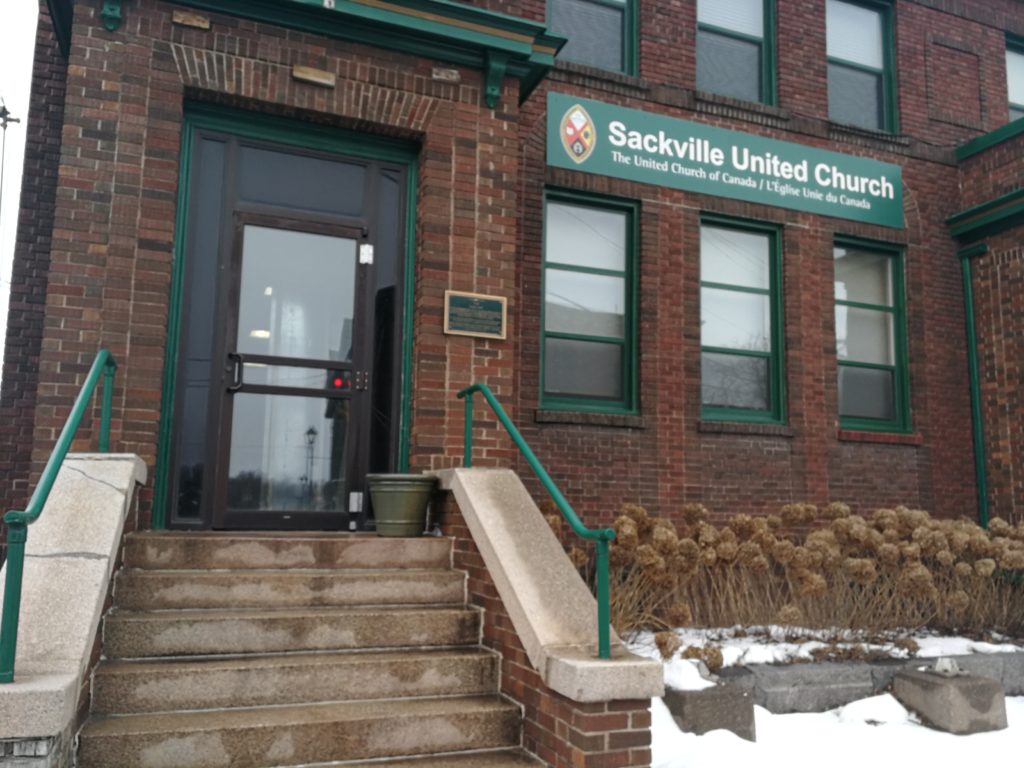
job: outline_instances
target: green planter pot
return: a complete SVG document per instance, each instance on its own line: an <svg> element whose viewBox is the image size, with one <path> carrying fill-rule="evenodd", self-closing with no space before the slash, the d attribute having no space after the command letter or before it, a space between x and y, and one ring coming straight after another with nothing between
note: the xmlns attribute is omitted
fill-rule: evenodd
<svg viewBox="0 0 1024 768"><path fill-rule="evenodd" d="M378 535L392 537L414 537L422 535L426 526L426 513L428 505L437 483L437 478L432 476L405 474L368 474L367 479Z"/></svg>

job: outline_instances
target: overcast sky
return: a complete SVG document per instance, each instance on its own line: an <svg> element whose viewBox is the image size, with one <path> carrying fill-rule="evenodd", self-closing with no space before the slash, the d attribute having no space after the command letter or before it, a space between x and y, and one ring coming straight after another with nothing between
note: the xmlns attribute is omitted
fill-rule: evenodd
<svg viewBox="0 0 1024 768"><path fill-rule="evenodd" d="M26 132L31 128L27 124L30 90L31 67L38 6L38 0L2 0L3 8L0 14L0 95L12 117L19 118L22 122L9 124L6 134L2 196L0 203L0 355L3 348L7 317L12 261L15 241L18 200L21 185L22 165Z"/></svg>

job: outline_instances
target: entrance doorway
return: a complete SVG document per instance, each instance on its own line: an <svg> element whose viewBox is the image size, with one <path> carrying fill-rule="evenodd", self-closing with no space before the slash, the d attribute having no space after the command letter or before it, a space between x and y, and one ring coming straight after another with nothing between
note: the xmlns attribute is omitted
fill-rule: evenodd
<svg viewBox="0 0 1024 768"><path fill-rule="evenodd" d="M193 139L172 439L173 462L168 483L171 528L357 530L372 526L364 499L365 474L398 469L401 365L402 291L406 172L404 166L277 145L224 133L196 129Z"/></svg>

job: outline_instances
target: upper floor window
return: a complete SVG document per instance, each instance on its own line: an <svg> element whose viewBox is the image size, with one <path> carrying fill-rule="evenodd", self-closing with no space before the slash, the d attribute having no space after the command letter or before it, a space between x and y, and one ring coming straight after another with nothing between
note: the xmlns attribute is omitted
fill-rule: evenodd
<svg viewBox="0 0 1024 768"><path fill-rule="evenodd" d="M904 432L909 429L908 365L906 350L902 266L902 253L896 249L839 240L834 247L835 272L834 279L840 425L846 428Z"/></svg>
<svg viewBox="0 0 1024 768"><path fill-rule="evenodd" d="M701 227L700 254L701 276L701 364L702 414L705 418L779 423L783 420L783 397L780 258L777 229L769 226L705 217Z"/></svg>
<svg viewBox="0 0 1024 768"><path fill-rule="evenodd" d="M1008 42L1006 52L1007 90L1010 122L1024 117L1024 45Z"/></svg>
<svg viewBox="0 0 1024 768"><path fill-rule="evenodd" d="M893 73L890 28L890 7L886 4L847 2L843 0L827 0L826 10L829 118L837 122L873 130L892 131L896 130L895 107L895 87Z"/></svg>
<svg viewBox="0 0 1024 768"><path fill-rule="evenodd" d="M636 0L548 0L548 20L550 32L567 37L568 41L559 54L559 58L603 69L630 74L634 73L634 7Z"/></svg>
<svg viewBox="0 0 1024 768"><path fill-rule="evenodd" d="M635 410L635 331L633 297L635 262L634 225L637 210L633 204L580 195L550 194L546 201L545 216L543 288L542 407L622 412Z"/></svg>
<svg viewBox="0 0 1024 768"><path fill-rule="evenodd" d="M745 100L770 103L774 101L773 51L771 30L772 0L697 0L697 89Z"/></svg>

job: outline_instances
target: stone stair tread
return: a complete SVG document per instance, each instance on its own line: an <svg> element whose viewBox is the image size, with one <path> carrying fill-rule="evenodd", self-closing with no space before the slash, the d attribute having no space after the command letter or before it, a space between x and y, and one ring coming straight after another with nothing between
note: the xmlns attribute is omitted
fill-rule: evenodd
<svg viewBox="0 0 1024 768"><path fill-rule="evenodd" d="M441 537L385 538L370 534L340 534L328 532L140 532L129 534L125 539L124 560L127 568L152 569L156 568L285 569L314 567L364 569L419 567L446 567L450 565L450 541Z"/></svg>
<svg viewBox="0 0 1024 768"><path fill-rule="evenodd" d="M369 700L258 707L93 717L81 730L81 739L103 737L163 733L171 734L194 733L341 722L355 722L385 718L391 720L407 717L461 717L469 714L518 712L518 707L494 695L459 697L439 697L423 699Z"/></svg>
<svg viewBox="0 0 1024 768"><path fill-rule="evenodd" d="M222 570L190 569L130 569L118 574L115 585L115 604L126 610L152 610L229 607L259 607L323 605L396 605L463 604L464 598L465 574L449 569L304 569L287 570L263 569Z"/></svg>
<svg viewBox="0 0 1024 768"><path fill-rule="evenodd" d="M545 764L518 750L502 750L494 752L478 752L467 754L454 754L406 759L402 758L390 760L368 762L321 764L302 767L306 768L329 768L334 765L340 768L539 768Z"/></svg>
<svg viewBox="0 0 1024 768"><path fill-rule="evenodd" d="M411 660L417 659L426 660L445 658L452 659L490 657L493 653L476 645L463 648L441 648L434 650L415 650L359 651L251 654L200 659L181 657L163 659L121 660L106 660L97 667L95 674L101 676L132 674L149 674L170 671L194 670L211 672L221 670L275 668L286 666L325 666L343 663L357 664L394 659Z"/></svg>
<svg viewBox="0 0 1024 768"><path fill-rule="evenodd" d="M307 606L296 608L257 608L249 607L234 609L221 608L207 609L131 610L116 609L108 615L108 621L113 620L119 622L161 621L170 622L181 621L275 619L376 614L408 614L428 612L432 614L452 613L457 614L476 613L475 609L460 604L377 606Z"/></svg>

